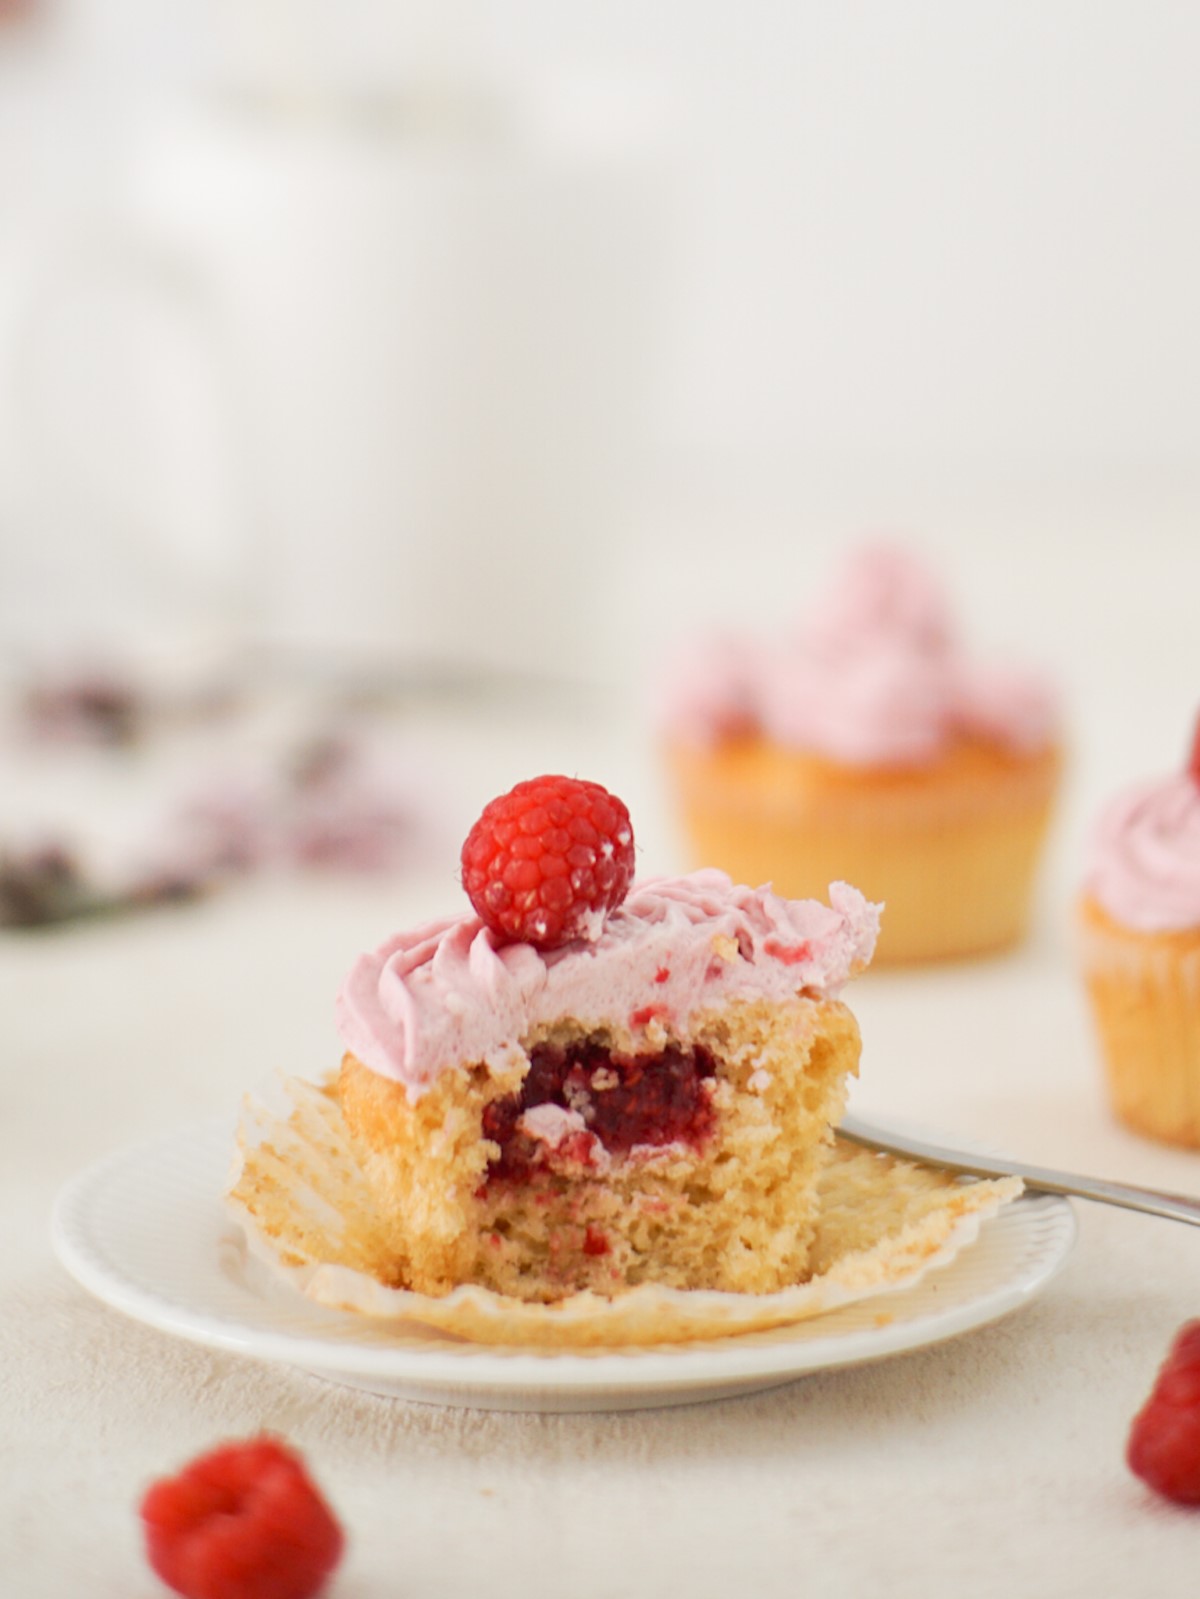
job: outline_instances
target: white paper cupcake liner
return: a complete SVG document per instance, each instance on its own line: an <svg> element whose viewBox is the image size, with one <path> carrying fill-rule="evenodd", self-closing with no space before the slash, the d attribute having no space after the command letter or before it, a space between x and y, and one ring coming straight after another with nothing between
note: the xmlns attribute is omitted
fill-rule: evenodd
<svg viewBox="0 0 1200 1599"><path fill-rule="evenodd" d="M942 1173L838 1143L821 1184L821 1213L813 1253L816 1270L809 1280L773 1294L753 1295L641 1285L611 1298L580 1292L551 1305L529 1303L466 1284L439 1298L390 1284L387 1234L352 1148L336 1099L323 1088L299 1079L281 1079L265 1097L244 1102L228 1199L251 1253L275 1278L317 1303L382 1322L413 1323L478 1342L524 1346L611 1346L673 1342L746 1332L807 1320L861 1299L910 1287L973 1242L983 1221L1022 1190L1016 1178L966 1184Z"/></svg>

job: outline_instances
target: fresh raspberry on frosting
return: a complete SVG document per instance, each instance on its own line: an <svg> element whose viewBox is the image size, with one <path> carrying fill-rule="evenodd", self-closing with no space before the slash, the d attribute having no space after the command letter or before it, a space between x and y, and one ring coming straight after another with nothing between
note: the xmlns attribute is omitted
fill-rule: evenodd
<svg viewBox="0 0 1200 1599"><path fill-rule="evenodd" d="M314 1599L340 1559L344 1540L340 1527L310 1479L299 1456L276 1438L264 1436L226 1443L192 1461L178 1475L155 1482L146 1493L140 1507L149 1562L159 1577L185 1599Z"/></svg>
<svg viewBox="0 0 1200 1599"><path fill-rule="evenodd" d="M1159 1372L1152 1393L1134 1420L1128 1441L1126 1456L1130 1469L1158 1493L1180 1504L1200 1505L1200 1320L1191 1320L1180 1329Z"/></svg>
<svg viewBox="0 0 1200 1599"><path fill-rule="evenodd" d="M598 784L550 774L523 782L488 804L466 838L461 857L463 885L478 915L498 937L550 951L578 938L598 938L606 916L624 901L634 874L634 840L629 814L623 803Z"/></svg>
<svg viewBox="0 0 1200 1599"><path fill-rule="evenodd" d="M1198 716L1186 770L1193 781L1200 785L1200 716Z"/></svg>

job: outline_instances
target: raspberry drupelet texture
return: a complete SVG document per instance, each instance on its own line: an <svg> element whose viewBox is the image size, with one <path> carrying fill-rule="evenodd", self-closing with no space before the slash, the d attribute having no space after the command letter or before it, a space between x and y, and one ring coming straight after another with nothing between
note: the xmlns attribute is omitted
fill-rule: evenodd
<svg viewBox="0 0 1200 1599"><path fill-rule="evenodd" d="M1149 1486L1167 1498L1184 1505L1200 1505L1200 1320L1191 1320L1180 1329L1159 1372L1151 1394L1133 1422L1125 1454L1130 1469Z"/></svg>
<svg viewBox="0 0 1200 1599"><path fill-rule="evenodd" d="M340 1526L308 1475L299 1456L276 1438L264 1436L226 1443L192 1461L177 1475L154 1482L144 1496L140 1507L149 1564L169 1587L186 1599L313 1599L338 1563L345 1543Z"/></svg>
<svg viewBox="0 0 1200 1599"><path fill-rule="evenodd" d="M562 776L547 775L519 783L508 793L490 802L468 834L461 855L463 885L475 910L490 929L506 941L525 941L546 952L577 938L593 939L599 935L605 916L623 902L633 878L635 857L632 825L625 804L598 784Z"/></svg>

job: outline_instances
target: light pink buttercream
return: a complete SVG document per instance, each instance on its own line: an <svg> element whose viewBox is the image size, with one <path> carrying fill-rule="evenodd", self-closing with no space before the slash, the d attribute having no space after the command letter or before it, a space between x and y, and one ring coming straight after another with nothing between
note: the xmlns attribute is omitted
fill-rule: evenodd
<svg viewBox="0 0 1200 1599"><path fill-rule="evenodd" d="M671 734L693 743L715 743L737 730L756 729L787 747L818 753L849 765L913 764L928 760L960 734L977 736L1024 753L1046 747L1057 734L1055 698L1040 677L1011 668L982 666L970 659L959 642L947 599L926 566L908 550L879 542L854 551L794 634L780 645L737 649L727 637L717 652L694 647L678 660L668 681L664 720Z"/></svg>
<svg viewBox="0 0 1200 1599"><path fill-rule="evenodd" d="M782 651L758 688L759 725L770 738L787 747L818 752L841 763L866 765L915 763L932 758L948 736L945 680L937 662L905 649L895 641L881 640L871 649L852 647L841 652L794 649Z"/></svg>
<svg viewBox="0 0 1200 1599"><path fill-rule="evenodd" d="M804 636L816 649L840 653L869 642L887 643L915 657L938 661L947 657L957 646L949 602L933 573L908 548L877 540L853 550L811 608L804 626Z"/></svg>
<svg viewBox="0 0 1200 1599"><path fill-rule="evenodd" d="M406 1085L411 1098L417 1098L444 1069L465 1061L501 1069L518 1061L521 1040L563 1018L574 1018L587 1030L616 1025L640 1037L661 1027L683 1038L696 1014L738 998L784 1000L802 991L831 997L870 960L878 933L880 909L847 884L831 884L830 903L784 900L769 889L736 886L722 871L704 870L684 877L645 880L608 919L598 939L542 954L527 943L500 944L475 916L433 923L395 937L354 964L336 1001L338 1029L345 1046L373 1071Z"/></svg>
<svg viewBox="0 0 1200 1599"><path fill-rule="evenodd" d="M1132 929L1147 932L1175 931L1200 926L1200 783L1183 773L1164 779L1143 782L1118 794L1102 811L1092 836L1085 880L1086 889L1115 920Z"/></svg>
<svg viewBox="0 0 1200 1599"><path fill-rule="evenodd" d="M753 729L757 722L758 685L764 675L761 649L752 641L719 631L692 639L680 649L669 664L658 694L663 717L688 742L708 743Z"/></svg>
<svg viewBox="0 0 1200 1599"><path fill-rule="evenodd" d="M994 740L1020 753L1032 753L1047 748L1058 735L1058 714L1056 700L1045 679L1037 673L1011 665L982 665L972 662L960 662L953 688L950 714L952 724L981 738Z"/></svg>

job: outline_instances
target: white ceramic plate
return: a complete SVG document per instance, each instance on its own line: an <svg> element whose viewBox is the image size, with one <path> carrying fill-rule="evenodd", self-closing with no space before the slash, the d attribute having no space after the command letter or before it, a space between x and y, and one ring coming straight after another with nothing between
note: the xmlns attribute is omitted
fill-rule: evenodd
<svg viewBox="0 0 1200 1599"><path fill-rule="evenodd" d="M221 1202L235 1142L232 1127L224 1121L183 1129L117 1152L83 1172L64 1189L55 1207L52 1236L60 1260L79 1282L105 1302L144 1323L208 1346L297 1367L334 1382L415 1401L492 1409L557 1411L634 1409L708 1400L775 1386L814 1371L867 1362L943 1341L984 1325L1026 1303L1046 1285L1068 1255L1077 1230L1069 1201L1049 1196L1024 1196L984 1224L978 1240L947 1265L911 1287L791 1327L689 1345L593 1352L540 1352L467 1344L419 1328L382 1325L319 1307L258 1277Z"/></svg>

